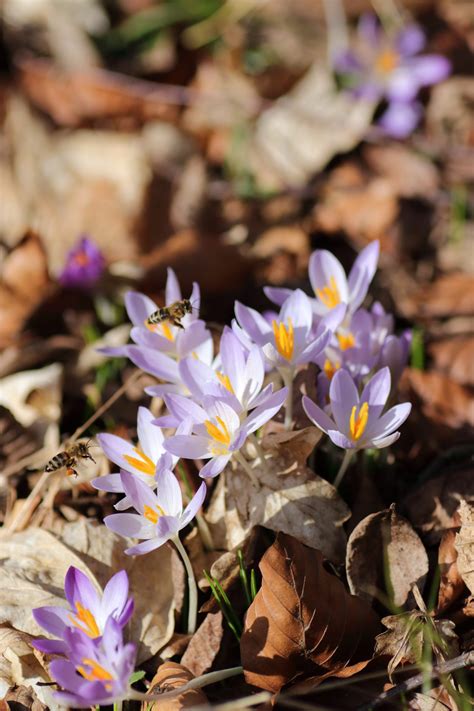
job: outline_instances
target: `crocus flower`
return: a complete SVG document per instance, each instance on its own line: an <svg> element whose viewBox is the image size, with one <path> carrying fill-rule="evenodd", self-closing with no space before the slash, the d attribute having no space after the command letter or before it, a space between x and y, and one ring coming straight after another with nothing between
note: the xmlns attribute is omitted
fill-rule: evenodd
<svg viewBox="0 0 474 711"><path fill-rule="evenodd" d="M66 634L67 630L71 628L79 630L92 640L103 636L108 618L113 618L119 627L125 626L133 613L133 599L128 597L129 587L128 578L125 571L120 571L109 580L102 594L98 592L96 587L83 572L73 566L68 569L65 579L65 595L70 607L48 606L33 609L33 615L37 623L51 634L59 638L54 640L46 639L36 640L33 645L41 651L50 654L63 654L67 651Z"/></svg>
<svg viewBox="0 0 474 711"><path fill-rule="evenodd" d="M400 434L397 429L407 418L411 409L411 403L397 404L382 415L390 393L391 385L390 370L386 366L376 373L367 383L360 396L354 381L348 372L343 369L337 371L331 381L329 395L332 417L306 396L303 397L303 406L307 415L312 422L330 437L334 444L347 450L356 450L370 448L382 448L388 446L397 440Z"/></svg>
<svg viewBox="0 0 474 711"><path fill-rule="evenodd" d="M51 676L64 690L55 694L57 700L67 706L83 708L99 705L108 705L127 697L130 677L134 670L136 657L136 647L133 643L124 644L121 625L112 617L108 617L101 640L93 640L78 629L67 628L65 635L65 641L67 645L67 659L52 660L49 668Z"/></svg>
<svg viewBox="0 0 474 711"><path fill-rule="evenodd" d="M287 395L287 388L282 388L265 399L264 403L255 409L241 422L239 414L228 402L208 397L201 406L186 398L176 395L169 395L165 400L170 411L178 419L189 418L192 422L192 435L175 435L166 440L165 447L170 453L185 458L210 460L201 470L199 475L204 478L215 477L223 470L232 457L238 455L249 434L253 433L274 416L281 407Z"/></svg>
<svg viewBox="0 0 474 711"><path fill-rule="evenodd" d="M271 323L255 310L244 305L239 302L235 303L235 313L240 326L255 343L260 346L268 362L280 371L293 372L296 366L314 362L316 358L328 343L332 332L322 324L318 330L315 337L311 337L313 321L313 313L309 299L301 290L297 289L284 302L279 314L276 314Z"/></svg>
<svg viewBox="0 0 474 711"><path fill-rule="evenodd" d="M139 478L150 487L156 488L156 473L159 468L174 468L177 458L172 457L164 448L164 436L162 430L154 423L155 418L151 411L144 407L139 407L137 422L138 444L134 445L121 437L108 433L98 434L98 440L100 445L107 457L122 469L130 472ZM123 493L122 481L119 473L113 473L93 480L91 485L100 490L116 493ZM116 510L123 510L128 508L132 505L127 496L115 505Z"/></svg>
<svg viewBox="0 0 474 711"><path fill-rule="evenodd" d="M125 297L125 304L128 315L133 325L130 335L135 344L99 349L102 353L113 356L128 357L138 367L164 381L167 385L150 388L151 394L161 394L170 390L182 391L177 363L183 358L192 353L198 358L211 364L213 356L213 346L211 334L206 328L205 323L198 318L200 299L200 292L198 284L194 283L190 299L193 308L191 313L185 315L181 321L183 328L176 327L167 321L153 326L147 326L147 318L159 308L150 298L137 292L128 292ZM165 295L165 301L167 306L182 299L181 290L174 271L169 267Z"/></svg>
<svg viewBox="0 0 474 711"><path fill-rule="evenodd" d="M384 98L390 103L387 112L382 116L381 123L386 132L398 138L402 138L410 134L416 125L422 113L421 105L415 101L420 88L440 82L447 77L450 71L450 64L445 57L435 54L417 56L424 47L426 42L425 35L419 27L413 24L405 26L402 30L390 33L386 32L373 14L364 14L359 21L357 48L342 53L335 61L335 69L343 75L345 83L356 95L377 101Z"/></svg>
<svg viewBox="0 0 474 711"><path fill-rule="evenodd" d="M176 538L179 532L189 524L203 504L207 489L204 481L184 510L181 490L177 478L170 470L163 470L159 475L157 483L157 491L154 492L138 478L125 471L121 473L123 489L131 502L136 513L118 513L105 517L104 522L109 529L125 537L141 538L143 542L129 548L125 552L130 555L143 554L159 547L171 539Z"/></svg>
<svg viewBox="0 0 474 711"><path fill-rule="evenodd" d="M84 235L73 248L67 253L65 265L58 279L62 285L69 287L81 287L88 288L92 286L99 280L103 273L105 268L105 259L100 249L92 240Z"/></svg>

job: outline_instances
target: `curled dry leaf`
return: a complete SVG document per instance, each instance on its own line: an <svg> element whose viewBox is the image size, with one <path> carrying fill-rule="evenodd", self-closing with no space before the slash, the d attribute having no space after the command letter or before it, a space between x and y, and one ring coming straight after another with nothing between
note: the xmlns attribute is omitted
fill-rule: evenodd
<svg viewBox="0 0 474 711"><path fill-rule="evenodd" d="M322 552L307 547L291 536L279 533L277 540L261 559L262 586L248 611L241 641L241 655L246 681L263 689L276 692L302 675L323 679L329 676L348 677L363 669L372 656L375 636L379 630L378 618L366 602L348 593L339 579L325 570Z"/></svg>
<svg viewBox="0 0 474 711"><path fill-rule="evenodd" d="M455 272L440 277L432 283L421 288L413 298L413 307L411 315L440 318L458 316L466 316L474 314L474 277L463 272Z"/></svg>
<svg viewBox="0 0 474 711"><path fill-rule="evenodd" d="M195 677L185 666L174 662L168 661L162 664L158 669L151 683L150 689L150 693L164 692L178 689L186 684ZM142 707L142 711L179 711L182 709L192 708L207 704L207 697L201 689L191 689L168 699L164 699L150 703L143 702Z"/></svg>
<svg viewBox="0 0 474 711"><path fill-rule="evenodd" d="M442 475L428 481L412 491L403 502L404 509L415 528L421 532L424 538L429 544L438 543L444 530L452 528L456 525L455 517L461 498L474 504L474 497L472 486L474 471L473 466L466 466L456 470L449 469Z"/></svg>
<svg viewBox="0 0 474 711"><path fill-rule="evenodd" d="M465 589L463 580L458 569L457 562L457 551L455 546L456 534L459 528L453 528L445 531L442 536L440 543L438 554L438 562L440 573L440 583L436 613L439 614L447 610L456 600L460 598Z"/></svg>
<svg viewBox="0 0 474 711"><path fill-rule="evenodd" d="M390 676L399 665L410 664L419 664L423 657L424 644L428 641L432 647L437 657L443 659L454 657L459 653L458 637L455 633L455 624L450 620L434 620L421 610L413 610L407 613L383 617L382 622L388 630L376 636L376 655L387 655L391 657L387 670Z"/></svg>
<svg viewBox="0 0 474 711"><path fill-rule="evenodd" d="M48 711L48 707L39 700L35 695L32 687L20 686L15 686L8 691L3 700L0 701L0 711L13 711L13 709L19 709L19 711L23 711L23 709L28 709L28 711Z"/></svg>
<svg viewBox="0 0 474 711"><path fill-rule="evenodd" d="M435 367L460 384L465 385L474 386L474 335L452 337L436 342L429 347L430 354L434 360Z"/></svg>
<svg viewBox="0 0 474 711"><path fill-rule="evenodd" d="M453 429L457 429L474 426L474 397L470 389L464 387L444 375L434 371L423 371L408 367L404 372L401 383L401 388L411 401L418 400L421 412L427 419Z"/></svg>
<svg viewBox="0 0 474 711"><path fill-rule="evenodd" d="M397 142L383 145L369 145L364 148L363 156L371 169L388 180L397 195L406 198L432 199L436 196L439 186L439 176L435 165L428 159L402 143Z"/></svg>
<svg viewBox="0 0 474 711"><path fill-rule="evenodd" d="M409 599L411 588L415 582L421 591L429 568L428 557L423 544L409 522L397 513L393 504L389 509L368 516L359 523L350 535L347 548L346 561L347 578L351 592L367 600L378 599L387 606L395 605L402 606L409 602L413 606L413 598Z"/></svg>
<svg viewBox="0 0 474 711"><path fill-rule="evenodd" d="M458 555L457 566L460 574L471 594L474 594L474 505L469 505L465 500L461 500L459 512L461 520L461 526L459 532L456 537L455 544Z"/></svg>
<svg viewBox="0 0 474 711"><path fill-rule="evenodd" d="M321 434L316 428L311 427L301 431L272 436L263 441L264 448L273 447L266 461L266 470L257 466L255 472L259 482L258 490L251 482L247 473L238 466L232 471L229 466L219 478L206 515L215 544L219 548L229 550L240 545L254 526L261 525L272 530L289 534L311 547L320 549L325 556L335 562L342 562L344 555L346 537L341 525L351 516L348 508L332 485L317 475L304 464Z"/></svg>
<svg viewBox="0 0 474 711"><path fill-rule="evenodd" d="M19 688L31 686L35 689L35 695L29 694L31 701L26 708L37 711L43 711L42 701L52 711L59 711L60 706L54 699L52 687L44 686L37 686L38 682L49 682L50 678L43 660L43 655L31 646L31 636L3 624L0 628L0 697L7 696L8 689L13 689L10 693L10 702L21 700L14 696L19 693ZM14 691L14 687L20 687Z"/></svg>
<svg viewBox="0 0 474 711"><path fill-rule="evenodd" d="M60 537L41 529L30 528L22 532L0 538L0 623L7 623L19 630L36 636L44 634L31 615L31 608L47 605L66 605L63 592L65 574L70 565L76 566L103 587L111 576L120 569L125 569L129 576L131 593L135 601L135 612L131 624L131 639L138 643L138 663L144 661L160 650L172 636L174 625L174 593L171 570L171 550L164 546L144 557L133 559L123 553L125 547L123 539L109 531L105 526L97 526L83 518L77 522L64 524Z"/></svg>
<svg viewBox="0 0 474 711"><path fill-rule="evenodd" d="M208 613L196 632L192 637L188 646L184 654L181 659L181 663L195 676L199 676L210 670L220 649L224 632L223 625L223 616L221 611L213 613Z"/></svg>

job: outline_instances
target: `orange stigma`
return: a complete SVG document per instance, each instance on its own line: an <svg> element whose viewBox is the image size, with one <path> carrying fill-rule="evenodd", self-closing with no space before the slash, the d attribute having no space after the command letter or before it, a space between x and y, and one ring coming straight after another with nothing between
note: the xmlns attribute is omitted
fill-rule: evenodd
<svg viewBox="0 0 474 711"><path fill-rule="evenodd" d="M348 333L337 334L337 341L338 339L340 350L344 351L354 347L355 345L355 336L350 332L346 332Z"/></svg>
<svg viewBox="0 0 474 711"><path fill-rule="evenodd" d="M77 612L75 616L71 614L68 616L73 625L82 631L91 638L99 637L101 633L94 617L91 612L78 601L75 602Z"/></svg>
<svg viewBox="0 0 474 711"><path fill-rule="evenodd" d="M275 343L278 353L287 360L290 361L293 355L294 349L294 331L291 318L288 318L288 327L282 322L278 323L275 319L272 322Z"/></svg>
<svg viewBox="0 0 474 711"><path fill-rule="evenodd" d="M133 450L137 455L137 458L133 457L130 455L123 455L126 462L147 475L154 476L156 471L156 464L145 454L141 451L139 447L134 447Z"/></svg>
<svg viewBox="0 0 474 711"><path fill-rule="evenodd" d="M82 661L83 666L78 666L77 670L87 681L101 681L110 682L114 680L113 675L96 661L88 658L83 658ZM105 686L107 690L112 690L112 684L106 682ZM85 667L89 667L89 670L86 670Z"/></svg>
<svg viewBox="0 0 474 711"><path fill-rule="evenodd" d="M376 70L382 74L389 74L395 70L399 63L399 56L397 52L390 48L386 48L379 54L376 60L375 64Z"/></svg>
<svg viewBox="0 0 474 711"><path fill-rule="evenodd" d="M355 404L353 407L351 413L349 426L352 439L355 441L359 440L365 431L367 425L369 412L369 406L367 402L364 402L360 407L358 414L356 417L357 407Z"/></svg>
<svg viewBox="0 0 474 711"><path fill-rule="evenodd" d="M321 289L316 289L316 294L320 300L327 308L331 309L337 306L341 301L339 292L335 278L331 275L328 286L327 284Z"/></svg>

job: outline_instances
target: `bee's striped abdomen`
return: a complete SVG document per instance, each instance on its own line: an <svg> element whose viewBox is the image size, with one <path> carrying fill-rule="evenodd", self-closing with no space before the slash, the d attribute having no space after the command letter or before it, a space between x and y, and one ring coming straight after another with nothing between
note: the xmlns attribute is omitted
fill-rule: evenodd
<svg viewBox="0 0 474 711"><path fill-rule="evenodd" d="M148 317L147 322L152 325L158 324L165 320L169 317L169 310L166 308L159 308Z"/></svg>
<svg viewBox="0 0 474 711"><path fill-rule="evenodd" d="M45 472L50 472L55 471L65 466L69 459L67 452L60 452L51 459L47 464L45 468Z"/></svg>

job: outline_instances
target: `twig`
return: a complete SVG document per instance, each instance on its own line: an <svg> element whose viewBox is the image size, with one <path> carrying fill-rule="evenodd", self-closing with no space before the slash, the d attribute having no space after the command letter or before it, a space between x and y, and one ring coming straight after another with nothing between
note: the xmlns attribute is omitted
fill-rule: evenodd
<svg viewBox="0 0 474 711"><path fill-rule="evenodd" d="M327 56L329 68L333 66L334 60L337 56L347 49L349 43L346 17L344 7L342 0L323 0L325 17L327 28Z"/></svg>
<svg viewBox="0 0 474 711"><path fill-rule="evenodd" d="M391 689L382 693L375 699L369 703L362 706L358 707L357 711L370 711L390 699L405 693L411 691L420 686L426 681L427 675L425 671L403 682ZM431 679L440 677L451 673L459 669L474 665L474 651L470 651L432 668L428 675Z"/></svg>
<svg viewBox="0 0 474 711"><path fill-rule="evenodd" d="M156 694L146 692L146 693L139 692L131 688L126 698L148 702L153 701L158 701L178 695L180 695L186 691L199 688L239 675L243 673L243 668L239 666L231 668L208 673L193 679L184 685L167 692L163 692Z"/></svg>

